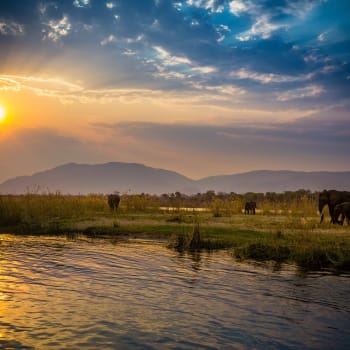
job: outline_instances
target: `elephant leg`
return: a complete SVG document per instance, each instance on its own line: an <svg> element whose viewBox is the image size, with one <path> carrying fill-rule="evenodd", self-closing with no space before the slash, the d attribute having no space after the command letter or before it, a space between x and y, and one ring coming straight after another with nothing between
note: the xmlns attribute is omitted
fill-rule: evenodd
<svg viewBox="0 0 350 350"><path fill-rule="evenodd" d="M335 211L332 216L331 223L336 224L341 224L341 221L339 221L339 217L340 213L337 211Z"/></svg>
<svg viewBox="0 0 350 350"><path fill-rule="evenodd" d="M331 223L335 224L336 222L336 218L334 216L334 206L329 205L329 211L331 218Z"/></svg>
<svg viewBox="0 0 350 350"><path fill-rule="evenodd" d="M341 220L337 222L341 225L343 225L345 217L345 215L346 214L342 213L341 218Z"/></svg>

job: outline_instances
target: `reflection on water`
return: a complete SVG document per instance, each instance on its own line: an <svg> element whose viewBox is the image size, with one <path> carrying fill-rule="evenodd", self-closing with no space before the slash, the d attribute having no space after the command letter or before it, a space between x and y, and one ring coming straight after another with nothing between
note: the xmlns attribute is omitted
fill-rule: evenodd
<svg viewBox="0 0 350 350"><path fill-rule="evenodd" d="M269 268L236 263L227 252L180 254L166 248L163 243L140 241L125 242L97 239L93 240L81 237L75 240L47 237L18 237L0 234L0 349L233 349L350 349L350 275L315 274L302 276L290 266L275 270Z"/></svg>

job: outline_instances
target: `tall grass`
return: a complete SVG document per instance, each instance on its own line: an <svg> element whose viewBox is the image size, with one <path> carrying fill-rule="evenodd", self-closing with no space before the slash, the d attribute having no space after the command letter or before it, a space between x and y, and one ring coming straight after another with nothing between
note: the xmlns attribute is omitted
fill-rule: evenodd
<svg viewBox="0 0 350 350"><path fill-rule="evenodd" d="M179 250L193 250L226 248L233 249L234 256L238 259L271 260L279 262L292 262L304 267L313 268L333 267L350 270L350 235L349 226L345 227L324 223L320 226L315 201L307 197L290 200L269 201L265 198L257 205L261 212L256 215L242 215L242 198L231 199L216 197L211 198L211 212L181 211L180 206L177 212L165 213L159 211L159 197L146 195L137 195L123 196L117 213L112 212L108 206L106 197L102 195L72 196L55 193L38 194L29 193L25 195L13 196L0 196L0 231L27 233L60 233L64 229L75 232L99 234L124 234L166 239L171 239L173 247Z"/></svg>
<svg viewBox="0 0 350 350"><path fill-rule="evenodd" d="M14 196L10 195L4 196L0 196L0 226L4 227L24 224L25 225L31 225L36 224L41 225L56 220L79 218L107 214L109 210L105 197L101 195L77 196L62 195L59 193L52 193L41 195L29 193L25 195Z"/></svg>
<svg viewBox="0 0 350 350"><path fill-rule="evenodd" d="M349 235L345 236L331 235L323 233L300 233L284 234L279 231L275 234L263 235L260 239L256 239L244 243L235 247L233 254L237 259L245 260L248 259L263 261L273 261L281 263L284 262L294 263L306 269L313 269L332 268L346 270L350 270L350 239Z"/></svg>

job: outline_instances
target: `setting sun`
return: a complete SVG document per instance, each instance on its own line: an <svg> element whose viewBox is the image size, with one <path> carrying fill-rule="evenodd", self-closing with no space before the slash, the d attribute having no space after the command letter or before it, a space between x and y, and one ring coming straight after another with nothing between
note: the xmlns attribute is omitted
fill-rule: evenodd
<svg viewBox="0 0 350 350"><path fill-rule="evenodd" d="M6 111L4 107L0 105L0 122L1 122L5 119Z"/></svg>

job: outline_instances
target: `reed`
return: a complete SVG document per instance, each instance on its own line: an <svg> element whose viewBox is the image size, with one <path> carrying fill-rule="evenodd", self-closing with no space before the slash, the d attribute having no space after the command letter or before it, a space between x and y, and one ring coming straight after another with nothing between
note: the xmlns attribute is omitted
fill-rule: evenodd
<svg viewBox="0 0 350 350"><path fill-rule="evenodd" d="M274 201L261 206L262 212L256 215L243 215L236 199L231 204L217 197L211 212L184 211L179 207L176 212L169 212L160 211L155 197L144 195L130 197L130 202L121 200L121 206L116 213L110 211L105 195L74 196L62 195L58 193L49 193L41 195L31 193L20 196L0 196L0 232L28 234L76 234L81 233L92 236L119 236L155 238L170 241L170 246L181 251L192 251L220 249L230 249L235 259L246 260L275 261L281 263L294 263L305 268L316 269L323 268L350 269L350 226L343 227L325 222L321 225L314 203L307 199L298 206L293 207L293 200L279 207Z"/></svg>
<svg viewBox="0 0 350 350"><path fill-rule="evenodd" d="M306 269L313 269L332 268L346 270L350 269L350 234L343 234L337 235L336 231L331 234L323 232L319 233L307 232L292 232L285 234L280 231L274 234L265 234L261 237L250 242L246 242L235 247L233 254L237 259L244 260L273 261L281 263L283 262L294 263Z"/></svg>
<svg viewBox="0 0 350 350"><path fill-rule="evenodd" d="M10 195L4 196L0 196L0 227L17 226L46 226L59 221L82 218L99 215L109 215L109 208L103 195L77 196L72 196L66 195L64 196L59 193L50 193L41 195L29 193L25 195L14 196Z"/></svg>

